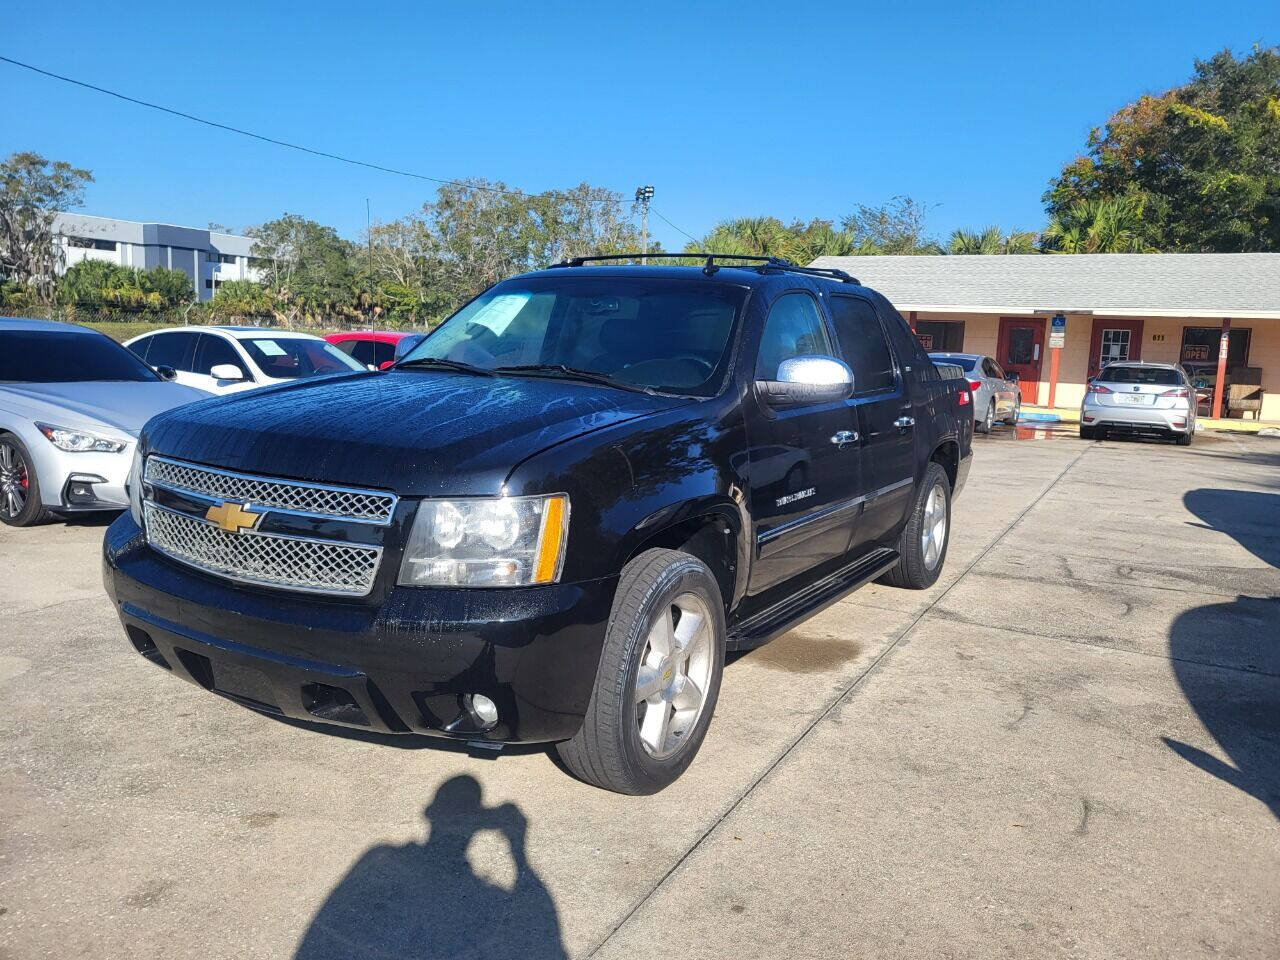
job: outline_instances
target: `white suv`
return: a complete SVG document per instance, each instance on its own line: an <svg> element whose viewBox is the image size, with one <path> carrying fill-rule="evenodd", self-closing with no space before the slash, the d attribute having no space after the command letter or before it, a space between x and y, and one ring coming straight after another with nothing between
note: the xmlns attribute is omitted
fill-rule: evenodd
<svg viewBox="0 0 1280 960"><path fill-rule="evenodd" d="M171 366L177 373L177 382L214 394L232 393L260 386L303 378L366 369L341 350L314 335L268 328L227 326L188 326L151 332L127 341L124 345L153 367Z"/></svg>

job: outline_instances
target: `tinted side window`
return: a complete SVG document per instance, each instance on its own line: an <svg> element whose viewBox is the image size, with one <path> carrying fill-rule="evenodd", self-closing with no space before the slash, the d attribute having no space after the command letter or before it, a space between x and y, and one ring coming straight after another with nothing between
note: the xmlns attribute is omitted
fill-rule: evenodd
<svg viewBox="0 0 1280 960"><path fill-rule="evenodd" d="M760 345L756 378L764 380L776 379L778 367L783 360L800 355L832 355L832 350L826 329L813 298L803 293L789 293L778 299L770 310Z"/></svg>
<svg viewBox="0 0 1280 960"><path fill-rule="evenodd" d="M993 362L988 358L983 358L981 364L981 370L984 376L991 378L997 377Z"/></svg>
<svg viewBox="0 0 1280 960"><path fill-rule="evenodd" d="M376 352L376 346L374 342L366 340L355 341L353 348L350 352L351 356L358 362L365 365L375 364Z"/></svg>
<svg viewBox="0 0 1280 960"><path fill-rule="evenodd" d="M1000 365L993 360L988 359L992 371L992 375L998 379L1004 380L1006 377L1004 372Z"/></svg>
<svg viewBox="0 0 1280 960"><path fill-rule="evenodd" d="M354 349L359 341L354 339L345 339L332 344L349 355L352 355Z"/></svg>
<svg viewBox="0 0 1280 960"><path fill-rule="evenodd" d="M236 352L233 346L221 337L209 334L200 334L194 365L194 372L208 376L213 366L221 364L232 364L245 373L245 365Z"/></svg>
<svg viewBox="0 0 1280 960"><path fill-rule="evenodd" d="M843 356L854 373L854 389L856 395L892 388L895 384L894 364L884 330L872 306L863 300L845 296L834 296L829 299L833 321Z"/></svg>
<svg viewBox="0 0 1280 960"><path fill-rule="evenodd" d="M155 335L148 349L147 362L153 366L168 366L180 371L193 372L193 362L192 364L195 335L183 332L172 332Z"/></svg>
<svg viewBox="0 0 1280 960"><path fill-rule="evenodd" d="M379 368L383 364L394 360L395 350L395 345L390 343L378 342L374 344L375 348L375 363Z"/></svg>
<svg viewBox="0 0 1280 960"><path fill-rule="evenodd" d="M128 349L143 360L147 360L147 352L155 337L153 336L146 336L136 341L129 346Z"/></svg>

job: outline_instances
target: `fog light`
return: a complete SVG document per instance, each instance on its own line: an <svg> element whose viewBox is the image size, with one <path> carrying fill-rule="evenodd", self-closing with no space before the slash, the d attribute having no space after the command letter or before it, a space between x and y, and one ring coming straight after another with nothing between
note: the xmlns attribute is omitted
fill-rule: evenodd
<svg viewBox="0 0 1280 960"><path fill-rule="evenodd" d="M498 717L498 711L495 703L489 698L481 694L472 694L469 699L472 712L486 730L496 724Z"/></svg>

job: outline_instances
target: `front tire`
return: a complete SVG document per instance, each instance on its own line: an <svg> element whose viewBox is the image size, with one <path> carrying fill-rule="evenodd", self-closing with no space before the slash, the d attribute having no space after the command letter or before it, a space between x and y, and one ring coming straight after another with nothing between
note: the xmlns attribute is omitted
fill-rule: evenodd
<svg viewBox="0 0 1280 960"><path fill-rule="evenodd" d="M931 586L937 581L944 564L949 543L951 502L951 487L947 474L937 462L931 461L918 488L910 516L901 534L898 546L899 561L879 579L887 585L913 589L924 589Z"/></svg>
<svg viewBox="0 0 1280 960"><path fill-rule="evenodd" d="M595 686L582 727L574 737L555 746L561 760L574 776L604 789L632 795L654 794L676 780L691 763L705 737L718 697L724 662L726 631L723 601L717 582L707 566L693 556L673 550L657 549L644 552L625 566L613 604Z"/></svg>
<svg viewBox="0 0 1280 960"><path fill-rule="evenodd" d="M1010 417L1006 418L1004 422L1010 426L1017 426L1020 418L1020 400L1017 401Z"/></svg>
<svg viewBox="0 0 1280 960"><path fill-rule="evenodd" d="M0 522L17 527L29 526L47 522L54 515L44 508L41 499L38 479L29 454L20 440L12 434L4 433L0 435Z"/></svg>

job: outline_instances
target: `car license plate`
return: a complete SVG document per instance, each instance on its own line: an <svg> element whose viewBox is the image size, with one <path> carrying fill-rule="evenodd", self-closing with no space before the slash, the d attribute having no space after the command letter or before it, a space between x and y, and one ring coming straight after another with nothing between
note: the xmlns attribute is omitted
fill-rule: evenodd
<svg viewBox="0 0 1280 960"><path fill-rule="evenodd" d="M1125 403L1135 405L1143 405L1147 403L1147 396L1140 394L1135 395L1123 395L1119 398Z"/></svg>

